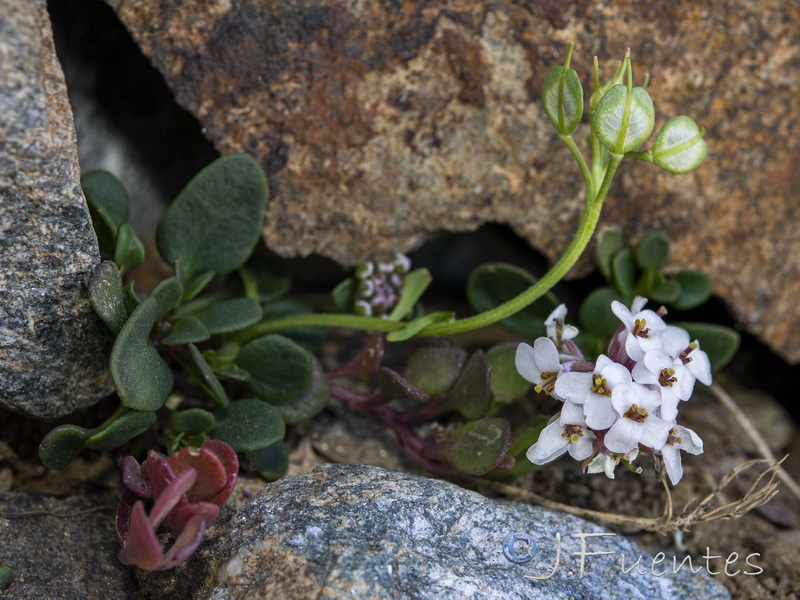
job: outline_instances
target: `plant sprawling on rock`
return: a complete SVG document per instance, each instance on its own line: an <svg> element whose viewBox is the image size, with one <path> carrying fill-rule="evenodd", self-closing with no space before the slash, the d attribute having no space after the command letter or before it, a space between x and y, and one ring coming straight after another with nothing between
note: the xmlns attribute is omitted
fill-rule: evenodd
<svg viewBox="0 0 800 600"><path fill-rule="evenodd" d="M110 356L110 370L120 405L111 417L92 430L67 424L53 429L40 444L40 458L48 468L65 468L83 449L110 450L127 445L144 463L129 455L121 464L126 490L116 515L121 561L148 569L166 569L188 558L233 490L240 466L272 480L284 475L287 467L286 428L317 415L331 396L351 409L371 413L394 430L408 456L434 473L511 478L567 452L593 470L611 474L617 462L629 463L636 451L662 454L673 482L681 478L677 447L695 453L702 448L696 435L674 423L678 403L688 399L694 379L710 383L710 366L695 337L719 368L735 349L736 336L713 326L686 326L692 333L663 324L661 312L643 311L644 297L685 310L708 299L712 283L704 274L686 270L669 278L660 271L670 249L665 237L653 233L634 250L623 247L618 232L606 232L598 245L597 262L609 284L590 294L578 310L584 333L564 324L565 310L551 290L576 262L591 239L615 173L625 158L649 161L672 173L684 173L698 166L707 152L702 131L685 115L667 120L650 151L639 149L655 128L655 109L646 89L634 86L629 56L602 87L596 60L589 108L591 160L587 162L572 137L584 117L584 92L576 71L570 68L571 44L564 65L555 67L545 80L542 98L545 113L577 161L586 187L585 209L574 240L559 261L540 279L504 263L483 265L471 274L466 293L476 315L458 320L451 311L426 312L419 301L432 279L427 269L413 269L403 254L367 261L332 291L331 312L317 312L284 294L291 288L287 268L275 256L256 250L268 199L267 179L256 161L241 153L220 158L198 174L176 198L157 228L157 250L174 273L143 298L135 288L136 269L145 261L145 247L127 222L128 198L123 186L107 172L87 173L82 180L102 254L106 256L88 284L92 306L116 337ZM383 364L385 343L424 337L437 337L477 329L496 322L526 339L541 336L532 345L505 344L470 353L451 342L429 343L414 348L401 373ZM314 353L327 326L373 331L363 352L327 374ZM565 403L556 422L542 415L520 425L507 412L529 393L530 384ZM610 336L608 354L596 356Z"/></svg>

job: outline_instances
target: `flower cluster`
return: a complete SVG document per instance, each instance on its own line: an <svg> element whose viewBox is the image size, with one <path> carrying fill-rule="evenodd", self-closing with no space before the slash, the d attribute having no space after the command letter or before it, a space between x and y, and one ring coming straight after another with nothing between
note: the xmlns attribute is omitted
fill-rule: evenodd
<svg viewBox="0 0 800 600"><path fill-rule="evenodd" d="M633 470L631 463L640 452L662 455L670 482L675 486L683 475L680 449L695 455L703 452L703 443L694 431L676 424L679 403L689 399L696 380L708 385L712 382L709 358L683 328L667 325L662 318L664 313L644 309L646 298L636 297L630 310L620 302L613 302L611 308L622 323L612 338L606 355L600 355L595 363L587 362L573 340L578 330L563 324L567 309L562 305L547 319L547 337L539 337L532 346L521 343L516 352L516 368L524 378L535 385L535 389L551 395L563 403L562 409L542 431L538 440L528 451L527 456L534 464L544 464L567 452L576 460L583 461L585 470L591 473L603 472L613 479L615 467L620 463Z"/></svg>
<svg viewBox="0 0 800 600"><path fill-rule="evenodd" d="M408 257L397 252L392 259L383 261L368 261L360 264L356 267L355 274L357 282L355 296L354 313L367 316L386 316L398 302L403 285L404 277L409 271L411 263Z"/></svg>
<svg viewBox="0 0 800 600"><path fill-rule="evenodd" d="M124 564L132 564L148 570L161 570L171 568L188 558L198 546L207 527L215 518L231 494L237 481L239 464L237 455L229 445L219 440L209 440L199 448L184 448L167 458L152 450L141 466L133 457L128 456L122 461L123 481L127 489L121 498L117 513L117 534L121 548L117 558ZM172 545L165 553L161 544L167 536L157 534L161 526L175 538ZM154 503L148 517L141 498L153 498Z"/></svg>

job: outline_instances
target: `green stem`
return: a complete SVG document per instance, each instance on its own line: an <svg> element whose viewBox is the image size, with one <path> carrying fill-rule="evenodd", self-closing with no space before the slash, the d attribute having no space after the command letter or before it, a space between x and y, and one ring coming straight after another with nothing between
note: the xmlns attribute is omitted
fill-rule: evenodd
<svg viewBox="0 0 800 600"><path fill-rule="evenodd" d="M340 327L370 331L378 331L389 332L400 329L406 325L406 323L379 318L348 314L320 313L307 315L298 315L260 322L232 336L229 341L239 344L243 344L264 334L291 328L309 326L317 326Z"/></svg>
<svg viewBox="0 0 800 600"><path fill-rule="evenodd" d="M615 172L623 157L612 153L603 183L596 198L587 200L576 235L564 254L548 273L524 292L492 310L471 317L442 324L436 324L422 330L418 335L423 336L441 336L473 330L498 322L518 312L540 298L565 276L582 254L593 234L599 219L602 206Z"/></svg>
<svg viewBox="0 0 800 600"><path fill-rule="evenodd" d="M571 135L560 135L561 140L566 144L579 166L583 177L587 192L587 197L590 198L594 197L593 182L592 176L581 152Z"/></svg>

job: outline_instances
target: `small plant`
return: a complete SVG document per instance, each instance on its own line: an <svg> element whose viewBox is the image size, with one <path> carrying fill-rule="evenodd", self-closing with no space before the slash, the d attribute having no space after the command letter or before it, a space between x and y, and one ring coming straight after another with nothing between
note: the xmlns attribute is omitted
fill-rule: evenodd
<svg viewBox="0 0 800 600"><path fill-rule="evenodd" d="M120 545L119 559L122 563L134 565L150 570L161 570L173 567L189 557L198 546L206 528L214 519L231 494L237 481L239 465L237 455L227 443L211 439L198 448L184 447L167 458L152 450L141 467L133 457L127 456L122 462L123 481L127 489L118 506L116 530ZM163 553L158 528L166 529L174 540L168 551ZM148 517L141 498L152 498L154 503Z"/></svg>
<svg viewBox="0 0 800 600"><path fill-rule="evenodd" d="M174 272L144 296L135 289L136 269L144 262L145 248L128 222L128 195L110 173L89 173L82 179L103 260L88 283L92 305L115 337L109 367L120 405L106 421L92 429L66 425L53 429L40 444L40 460L51 469L65 468L84 449L106 451L126 446L142 463L130 455L121 461L125 491L116 517L121 561L147 569L168 569L189 557L233 490L240 466L273 480L287 469L286 429L319 413L332 396L351 409L372 414L395 431L408 457L437 474L511 478L565 453L585 462L587 470L612 474L618 462L629 466L638 451L662 456L673 484L680 480L680 450L699 452L703 442L676 422L678 404L688 399L695 380L710 384L712 367L704 353L720 354L700 331L695 336L662 321L663 311L644 311L645 296L684 310L707 300L712 287L704 274L686 270L669 278L660 271L669 250L664 236L648 236L634 252L623 247L617 234L604 235L598 247L598 264L611 285L592 293L580 309L585 337L564 322L566 312L552 290L588 247L616 172L625 159L644 160L675 174L697 168L707 152L702 130L687 116L672 117L658 132L652 149L640 150L655 128L655 106L644 87L634 87L629 55L602 86L596 58L588 107L590 161L586 160L572 137L584 117L584 91L571 63L571 44L564 64L552 68L541 95L545 113L576 160L587 189L584 210L570 246L541 280L509 265L482 265L471 276L466 293L477 314L458 320L452 311L426 312L420 301L432 279L427 269L414 269L405 255L365 262L333 291L330 311L320 313L285 295L292 287L284 264L257 248L269 195L266 177L254 160L242 154L220 158L198 174L176 198L157 228L157 251ZM416 347L400 372L382 365L386 342L444 336L477 329L499 322L526 338L540 337L531 345L506 344L470 353L450 342L430 343ZM312 351L322 342L320 327L342 327L373 332L364 350L352 360L327 374ZM530 384L564 402L561 413L550 424L541 414L520 425L509 412L529 391ZM579 344L598 349L611 336L605 355L582 354ZM609 313L623 322L609 326Z"/></svg>

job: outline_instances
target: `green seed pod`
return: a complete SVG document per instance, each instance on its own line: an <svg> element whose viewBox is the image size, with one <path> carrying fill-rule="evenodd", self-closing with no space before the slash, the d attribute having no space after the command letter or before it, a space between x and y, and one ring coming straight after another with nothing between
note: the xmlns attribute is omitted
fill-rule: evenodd
<svg viewBox="0 0 800 600"><path fill-rule="evenodd" d="M548 119L556 130L562 135L570 135L578 126L583 115L583 89L576 71L568 67L574 44L570 44L564 66L558 65L553 67L546 77L542 91L542 104Z"/></svg>
<svg viewBox="0 0 800 600"><path fill-rule="evenodd" d="M703 137L705 131L699 128L692 118L685 116L677 116L668 120L660 130L656 138L653 150L653 162L661 168L669 172L677 174L686 173L698 167L707 154L707 145Z"/></svg>
<svg viewBox="0 0 800 600"><path fill-rule="evenodd" d="M603 145L613 152L620 154L638 149L649 137L654 129L655 117L653 102L646 90L640 87L632 87L620 84L611 88L600 100L592 116L591 125L593 131Z"/></svg>

